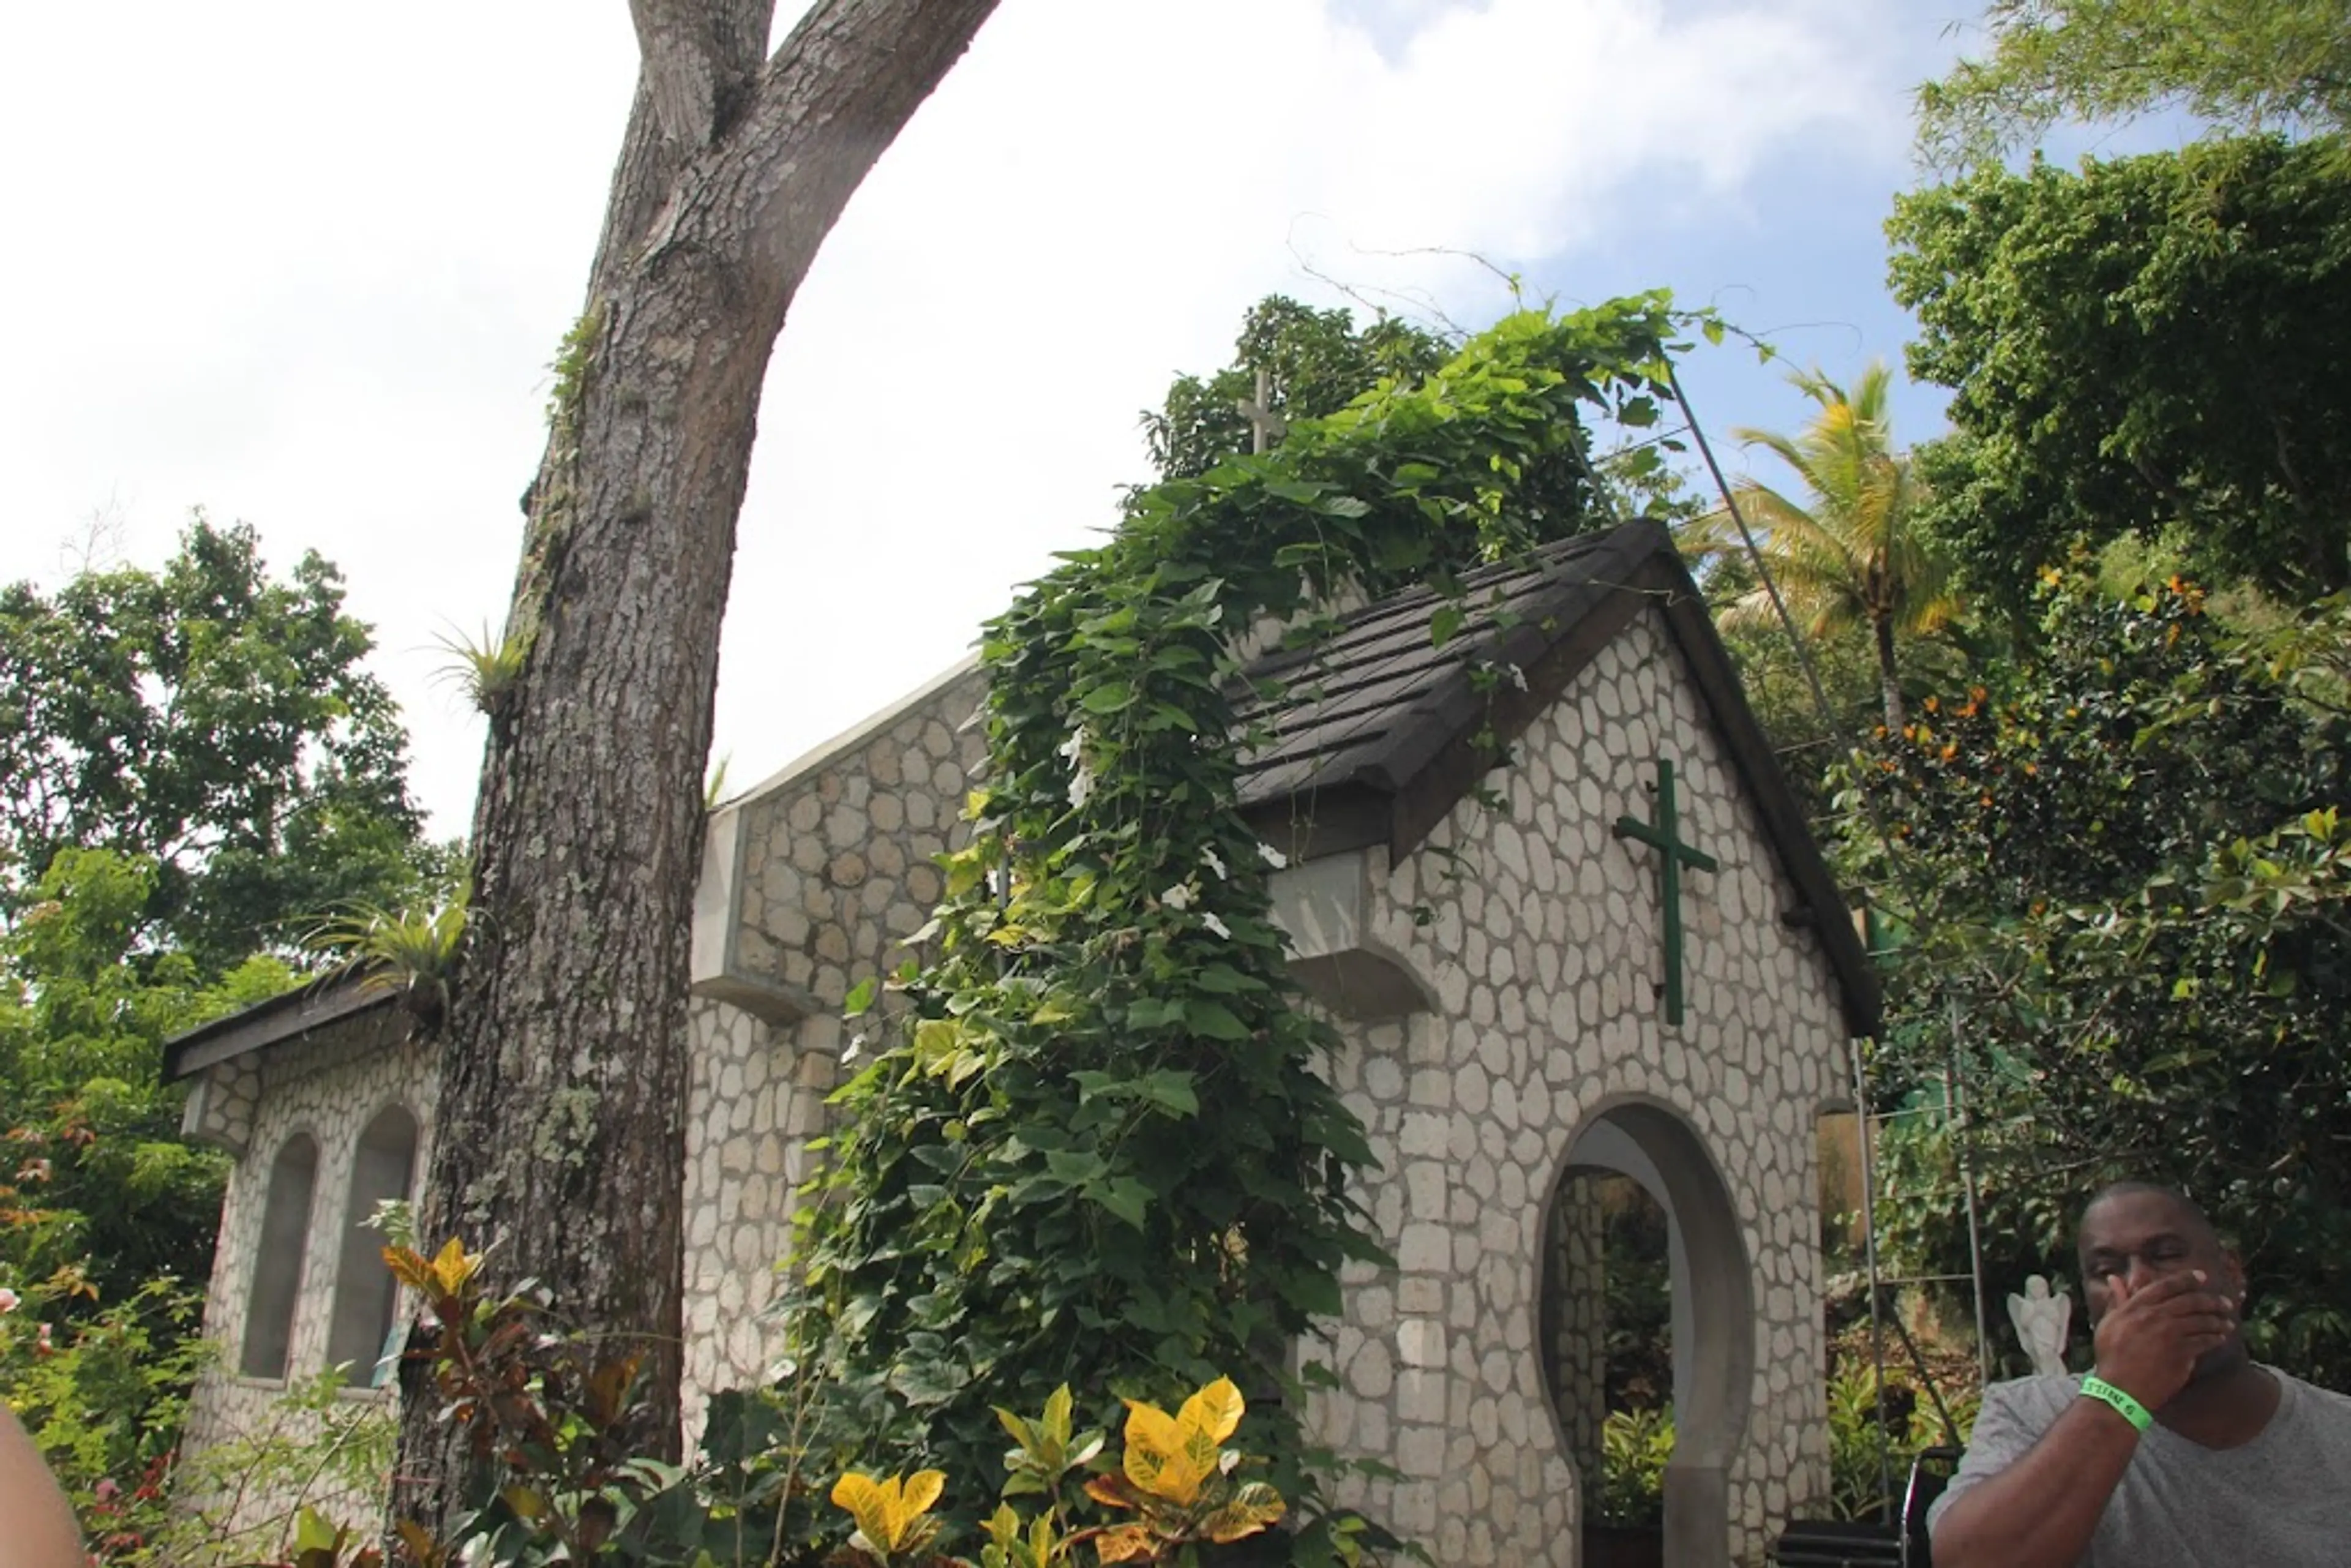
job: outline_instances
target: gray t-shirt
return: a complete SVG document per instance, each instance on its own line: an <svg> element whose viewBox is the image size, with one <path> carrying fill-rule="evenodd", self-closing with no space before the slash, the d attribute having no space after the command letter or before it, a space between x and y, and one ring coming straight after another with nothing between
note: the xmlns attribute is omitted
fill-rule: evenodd
<svg viewBox="0 0 2351 1568"><path fill-rule="evenodd" d="M2228 1449L2208 1449L2158 1425L2143 1437L2081 1563L2085 1568L2196 1568L2219 1563L2270 1568L2351 1563L2351 1400L2268 1368L2280 1385L2280 1404L2269 1425L2251 1442ZM1928 1512L1930 1531L1954 1499L2021 1458L2079 1396L2079 1378L2043 1375L1989 1386L1970 1445L1950 1486Z"/></svg>

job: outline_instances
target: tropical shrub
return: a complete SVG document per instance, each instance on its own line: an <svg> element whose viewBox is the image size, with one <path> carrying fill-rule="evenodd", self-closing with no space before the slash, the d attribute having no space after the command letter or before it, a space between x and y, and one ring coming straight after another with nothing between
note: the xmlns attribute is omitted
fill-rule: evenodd
<svg viewBox="0 0 2351 1568"><path fill-rule="evenodd" d="M191 1332L202 1298L159 1279L127 1300L93 1305L97 1291L78 1270L68 1267L25 1289L0 1288L0 1389L75 1507L100 1561L115 1561L140 1551L166 1521L164 1490L190 1388L204 1357Z"/></svg>
<svg viewBox="0 0 2351 1568"><path fill-rule="evenodd" d="M398 1277L422 1299L433 1340L414 1359L447 1419L468 1436L475 1464L468 1506L444 1539L404 1519L392 1521L400 1559L416 1568L601 1563L681 1568L869 1561L889 1568L1060 1568L1086 1559L1105 1563L1194 1562L1196 1551L1254 1537L1284 1517L1285 1502L1271 1486L1247 1474L1264 1462L1229 1445L1246 1411L1238 1387L1222 1377L1196 1391L1174 1415L1144 1401L1128 1401L1122 1452L1109 1458L1103 1432L1073 1430L1073 1395L1058 1388L1034 1418L998 1408L993 1419L1015 1444L1002 1458L1003 1481L977 1563L935 1552L954 1526L934 1511L948 1484L939 1469L882 1477L853 1469L837 1476L828 1496L853 1529L814 1511L819 1425L783 1391L723 1394L714 1401L700 1455L692 1466L667 1465L626 1452L639 1388L635 1358L562 1331L535 1298L489 1299L479 1287L481 1259L453 1240L431 1257L396 1244L383 1254ZM373 1568L381 1561L363 1532L306 1509L293 1522L293 1568ZM1332 1531L1328 1562L1357 1561L1353 1530Z"/></svg>
<svg viewBox="0 0 2351 1568"><path fill-rule="evenodd" d="M2116 597L2077 569L2047 573L2034 653L1872 744L1844 775L1842 852L1850 877L1870 892L1894 944L1887 1021L1872 1067L1879 1108L1936 1109L1947 1063L1957 1061L1979 1132L1966 1150L1982 1188L1982 1231L1998 1249L1986 1284L1996 1292L2018 1288L2025 1272L2069 1274L2072 1218L2101 1182L2126 1176L2168 1182L2192 1194L2242 1251L2254 1286L2245 1324L2255 1349L2334 1386L2351 1386L2351 1073L2338 1040L2351 994L2351 822L2337 811L2351 787L2340 681L2344 629L2339 611L2252 640L2218 623L2197 587L2176 579ZM1898 1191L1881 1217L1902 1260L1938 1274L1969 1268L1964 1216L1935 1173L1957 1157L1949 1123L1931 1113L1889 1163Z"/></svg>
<svg viewBox="0 0 2351 1568"><path fill-rule="evenodd" d="M1830 1444L1830 1511L1834 1518L1864 1521L1886 1518L1885 1484L1890 1477L1896 1509L1914 1459L1927 1449L1948 1446L1953 1439L1942 1418L1947 1412L1963 1441L1971 1430L1981 1396L1970 1366L1957 1378L1939 1378L1931 1390L1913 1367L1889 1363L1883 1382L1885 1421L1880 1420L1880 1380L1877 1368L1851 1341L1834 1357L1826 1391Z"/></svg>
<svg viewBox="0 0 2351 1568"><path fill-rule="evenodd" d="M1675 1439L1674 1416L1669 1407L1610 1411L1602 1426L1601 1473L1585 1483L1584 1519L1589 1523L1615 1528L1644 1528L1657 1525L1662 1518L1666 1469L1671 1458Z"/></svg>

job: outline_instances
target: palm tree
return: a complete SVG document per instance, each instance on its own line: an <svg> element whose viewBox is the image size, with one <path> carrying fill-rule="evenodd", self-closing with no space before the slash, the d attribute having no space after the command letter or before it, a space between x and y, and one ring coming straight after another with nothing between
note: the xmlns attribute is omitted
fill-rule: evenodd
<svg viewBox="0 0 2351 1568"><path fill-rule="evenodd" d="M1887 727L1899 731L1905 713L1896 665L1896 636L1929 633L1948 624L1957 612L1949 570L1917 526L1925 493L1908 454L1893 450L1886 411L1890 374L1884 362L1872 361L1850 392L1816 371L1793 374L1790 380L1819 406L1816 415L1793 437L1740 426L1732 433L1740 441L1766 448L1793 470L1808 493L1805 505L1750 478L1735 486L1736 501L1790 610L1813 639L1830 638L1857 625L1867 625L1874 643ZM1735 540L1727 513L1700 519L1696 530L1701 550L1725 554ZM1768 619L1773 611L1761 587L1737 599L1724 612L1726 622Z"/></svg>

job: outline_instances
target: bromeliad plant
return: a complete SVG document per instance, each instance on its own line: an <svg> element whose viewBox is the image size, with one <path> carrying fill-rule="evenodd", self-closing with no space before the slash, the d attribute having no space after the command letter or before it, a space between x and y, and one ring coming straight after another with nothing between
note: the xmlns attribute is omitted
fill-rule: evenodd
<svg viewBox="0 0 2351 1568"><path fill-rule="evenodd" d="M1444 589L1430 632L1441 643L1474 612L1456 574L1609 520L1583 459L1587 419L1653 424L1667 393L1666 355L1681 319L1655 294L1569 315L1512 315L1418 383L1384 382L1332 416L1293 421L1280 446L1137 493L1109 543L1071 555L987 629L987 769L969 848L951 858L929 966L901 975L902 1009L838 1098L842 1129L806 1224L797 1346L837 1389L877 1446L970 1474L994 1403L1033 1408L1064 1381L1103 1399L1197 1386L1225 1368L1279 1391L1285 1350L1340 1310L1340 1266L1377 1256L1348 1186L1373 1157L1357 1123L1318 1069L1335 1034L1295 1005L1258 837L1238 811L1243 636L1271 619L1306 629L1343 589L1377 595L1422 580ZM1247 1438L1293 1500L1311 1500L1294 1398L1259 1404Z"/></svg>
<svg viewBox="0 0 2351 1568"><path fill-rule="evenodd" d="M1055 1391L1039 1419L1028 1420L1000 1407L995 1414L1017 1444L1005 1457L1004 1500L985 1526L988 1540L977 1568L1061 1568L1081 1562L1080 1549L1090 1544L1100 1563L1194 1563L1201 1544L1229 1544L1262 1531L1283 1517L1285 1502L1271 1485L1237 1476L1247 1461L1241 1451L1223 1445L1238 1429L1245 1400L1230 1380L1220 1378L1191 1395L1174 1417L1154 1405L1129 1399L1123 1453L1116 1469L1093 1464L1105 1444L1102 1433L1071 1434L1073 1399L1066 1385ZM852 1471L838 1481L831 1497L858 1524L850 1547L883 1568L975 1568L969 1561L930 1554L944 1524L929 1512L945 1492L946 1475L936 1469L882 1479ZM1114 1512L1103 1522L1073 1528L1066 1478L1090 1468L1081 1496ZM1045 1510L1025 1522L1009 1500L1032 1495L1046 1499Z"/></svg>

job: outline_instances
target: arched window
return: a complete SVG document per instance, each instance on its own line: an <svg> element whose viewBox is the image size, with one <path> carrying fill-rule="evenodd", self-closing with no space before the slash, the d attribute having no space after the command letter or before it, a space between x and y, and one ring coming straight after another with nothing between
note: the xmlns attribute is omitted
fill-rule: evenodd
<svg viewBox="0 0 2351 1568"><path fill-rule="evenodd" d="M308 1134L295 1134L280 1146L271 1166L256 1251L239 1368L247 1376L277 1379L285 1377L301 1284L318 1164L318 1145Z"/></svg>
<svg viewBox="0 0 2351 1568"><path fill-rule="evenodd" d="M386 1238L365 1224L383 1201L409 1199L419 1132L413 1116L396 1104L380 1113L361 1134L355 1154L339 1262L328 1354L328 1364L349 1365L349 1380L355 1386L378 1386L387 1379L392 1364L385 1355L397 1298L397 1284L381 1256Z"/></svg>

